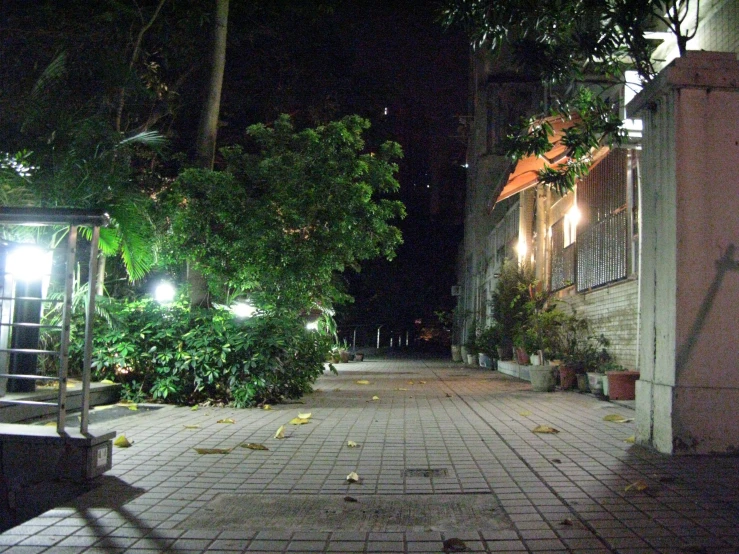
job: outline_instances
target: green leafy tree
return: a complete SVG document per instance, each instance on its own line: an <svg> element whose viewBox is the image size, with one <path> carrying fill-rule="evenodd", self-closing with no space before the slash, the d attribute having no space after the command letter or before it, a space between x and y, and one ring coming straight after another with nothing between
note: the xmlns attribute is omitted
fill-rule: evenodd
<svg viewBox="0 0 739 554"><path fill-rule="evenodd" d="M589 155L594 147L621 143L621 121L610 105L597 93L623 81L626 69L635 69L644 81L650 80L654 73L651 57L654 48L646 34L662 26L675 34L681 55L685 53L687 41L695 35L696 28L687 29L685 25L692 0L495 0L446 0L439 16L445 26L461 26L468 34L473 47L489 49L495 55L504 56L511 68L536 77L552 95L552 103L545 109L563 118L579 115L582 121L567 131L564 142L569 148L570 163L554 169L548 168L540 172L540 180L562 193L573 189L576 179L586 174L592 162ZM541 123L542 114L522 122L509 138L507 153L514 159L542 153L550 148L547 138L553 134L552 127ZM698 12L701 0L692 1Z"/></svg>
<svg viewBox="0 0 739 554"><path fill-rule="evenodd" d="M195 260L211 284L222 291L249 291L262 299L266 306L281 310L301 310L317 302L325 305L346 298L336 281L337 274L363 260L380 256L392 258L401 238L400 232L390 221L406 215L402 203L382 196L398 191L399 185L394 176L397 167L393 160L401 156L400 145L387 141L375 152L364 152L363 132L370 126L367 121L353 115L320 127L296 131L288 116L282 116L272 126L254 125L247 130L259 153L248 153L242 146L221 150L227 166L222 172L191 168L182 174L167 201L170 205L172 226L169 246L174 258Z"/></svg>

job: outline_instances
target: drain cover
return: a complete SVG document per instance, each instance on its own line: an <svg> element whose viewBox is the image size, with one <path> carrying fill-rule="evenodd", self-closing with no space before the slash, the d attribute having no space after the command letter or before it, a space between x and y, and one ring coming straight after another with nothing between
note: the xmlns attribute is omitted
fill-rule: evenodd
<svg viewBox="0 0 739 554"><path fill-rule="evenodd" d="M358 502L346 502L343 495L272 495L262 494L220 494L179 525L180 529L253 529L268 530L386 532L421 531L462 532L485 528L512 529L512 524L491 494L436 495L353 495Z"/></svg>
<svg viewBox="0 0 739 554"><path fill-rule="evenodd" d="M402 472L402 476L407 477L421 477L426 478L441 477L445 477L449 474L447 468L410 468L406 469Z"/></svg>

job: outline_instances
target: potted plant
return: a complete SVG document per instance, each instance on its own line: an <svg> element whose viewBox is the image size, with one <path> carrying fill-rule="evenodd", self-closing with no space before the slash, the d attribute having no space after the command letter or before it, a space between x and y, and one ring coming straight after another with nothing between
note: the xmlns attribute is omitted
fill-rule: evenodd
<svg viewBox="0 0 739 554"><path fill-rule="evenodd" d="M499 324L500 332L499 359L504 360L513 359L513 343L517 332L526 320L530 312L530 308L526 305L531 299L531 294L536 288L536 280L532 270L526 266L506 259L502 265L491 299L493 319Z"/></svg>
<svg viewBox="0 0 739 554"><path fill-rule="evenodd" d="M606 348L609 344L608 339L602 334L598 336L591 334L588 320L584 318L579 318L575 315L570 315L565 319L561 328L560 345L562 362L560 366L560 386L564 390L573 388L578 381L578 375L585 376L588 371L595 371L599 365L610 358ZM584 386L585 377L581 377Z"/></svg>
<svg viewBox="0 0 739 554"><path fill-rule="evenodd" d="M477 361L477 355L478 353L476 344L474 339L469 339L463 346L463 350L466 354L466 358L464 362L469 365L476 365Z"/></svg>
<svg viewBox="0 0 739 554"><path fill-rule="evenodd" d="M495 322L484 329L477 335L475 343L481 357L484 356L481 360L486 368L493 368L494 362L498 357L498 349L500 345L501 335L501 331L499 325Z"/></svg>
<svg viewBox="0 0 739 554"><path fill-rule="evenodd" d="M603 379L604 387L604 393L612 400L635 400L635 384L641 373L629 370L617 364L612 364L605 368L605 374Z"/></svg>

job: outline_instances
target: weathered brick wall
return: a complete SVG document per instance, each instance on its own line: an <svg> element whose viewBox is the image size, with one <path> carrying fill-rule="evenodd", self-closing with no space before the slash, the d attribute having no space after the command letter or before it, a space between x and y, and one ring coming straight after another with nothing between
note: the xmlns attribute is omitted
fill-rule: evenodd
<svg viewBox="0 0 739 554"><path fill-rule="evenodd" d="M569 305L580 317L585 317L589 319L594 333L603 334L611 341L608 349L613 355L617 362L631 369L636 368L637 348L638 301L638 282L635 278L612 285L597 289L590 292L575 294L561 298L559 302Z"/></svg>

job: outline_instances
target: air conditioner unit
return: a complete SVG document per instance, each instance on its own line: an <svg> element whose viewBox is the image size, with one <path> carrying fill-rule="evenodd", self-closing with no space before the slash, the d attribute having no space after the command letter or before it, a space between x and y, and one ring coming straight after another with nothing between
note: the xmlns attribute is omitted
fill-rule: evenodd
<svg viewBox="0 0 739 554"><path fill-rule="evenodd" d="M460 285L456 285L451 287L451 295L454 296L460 296L461 294L462 288Z"/></svg>

